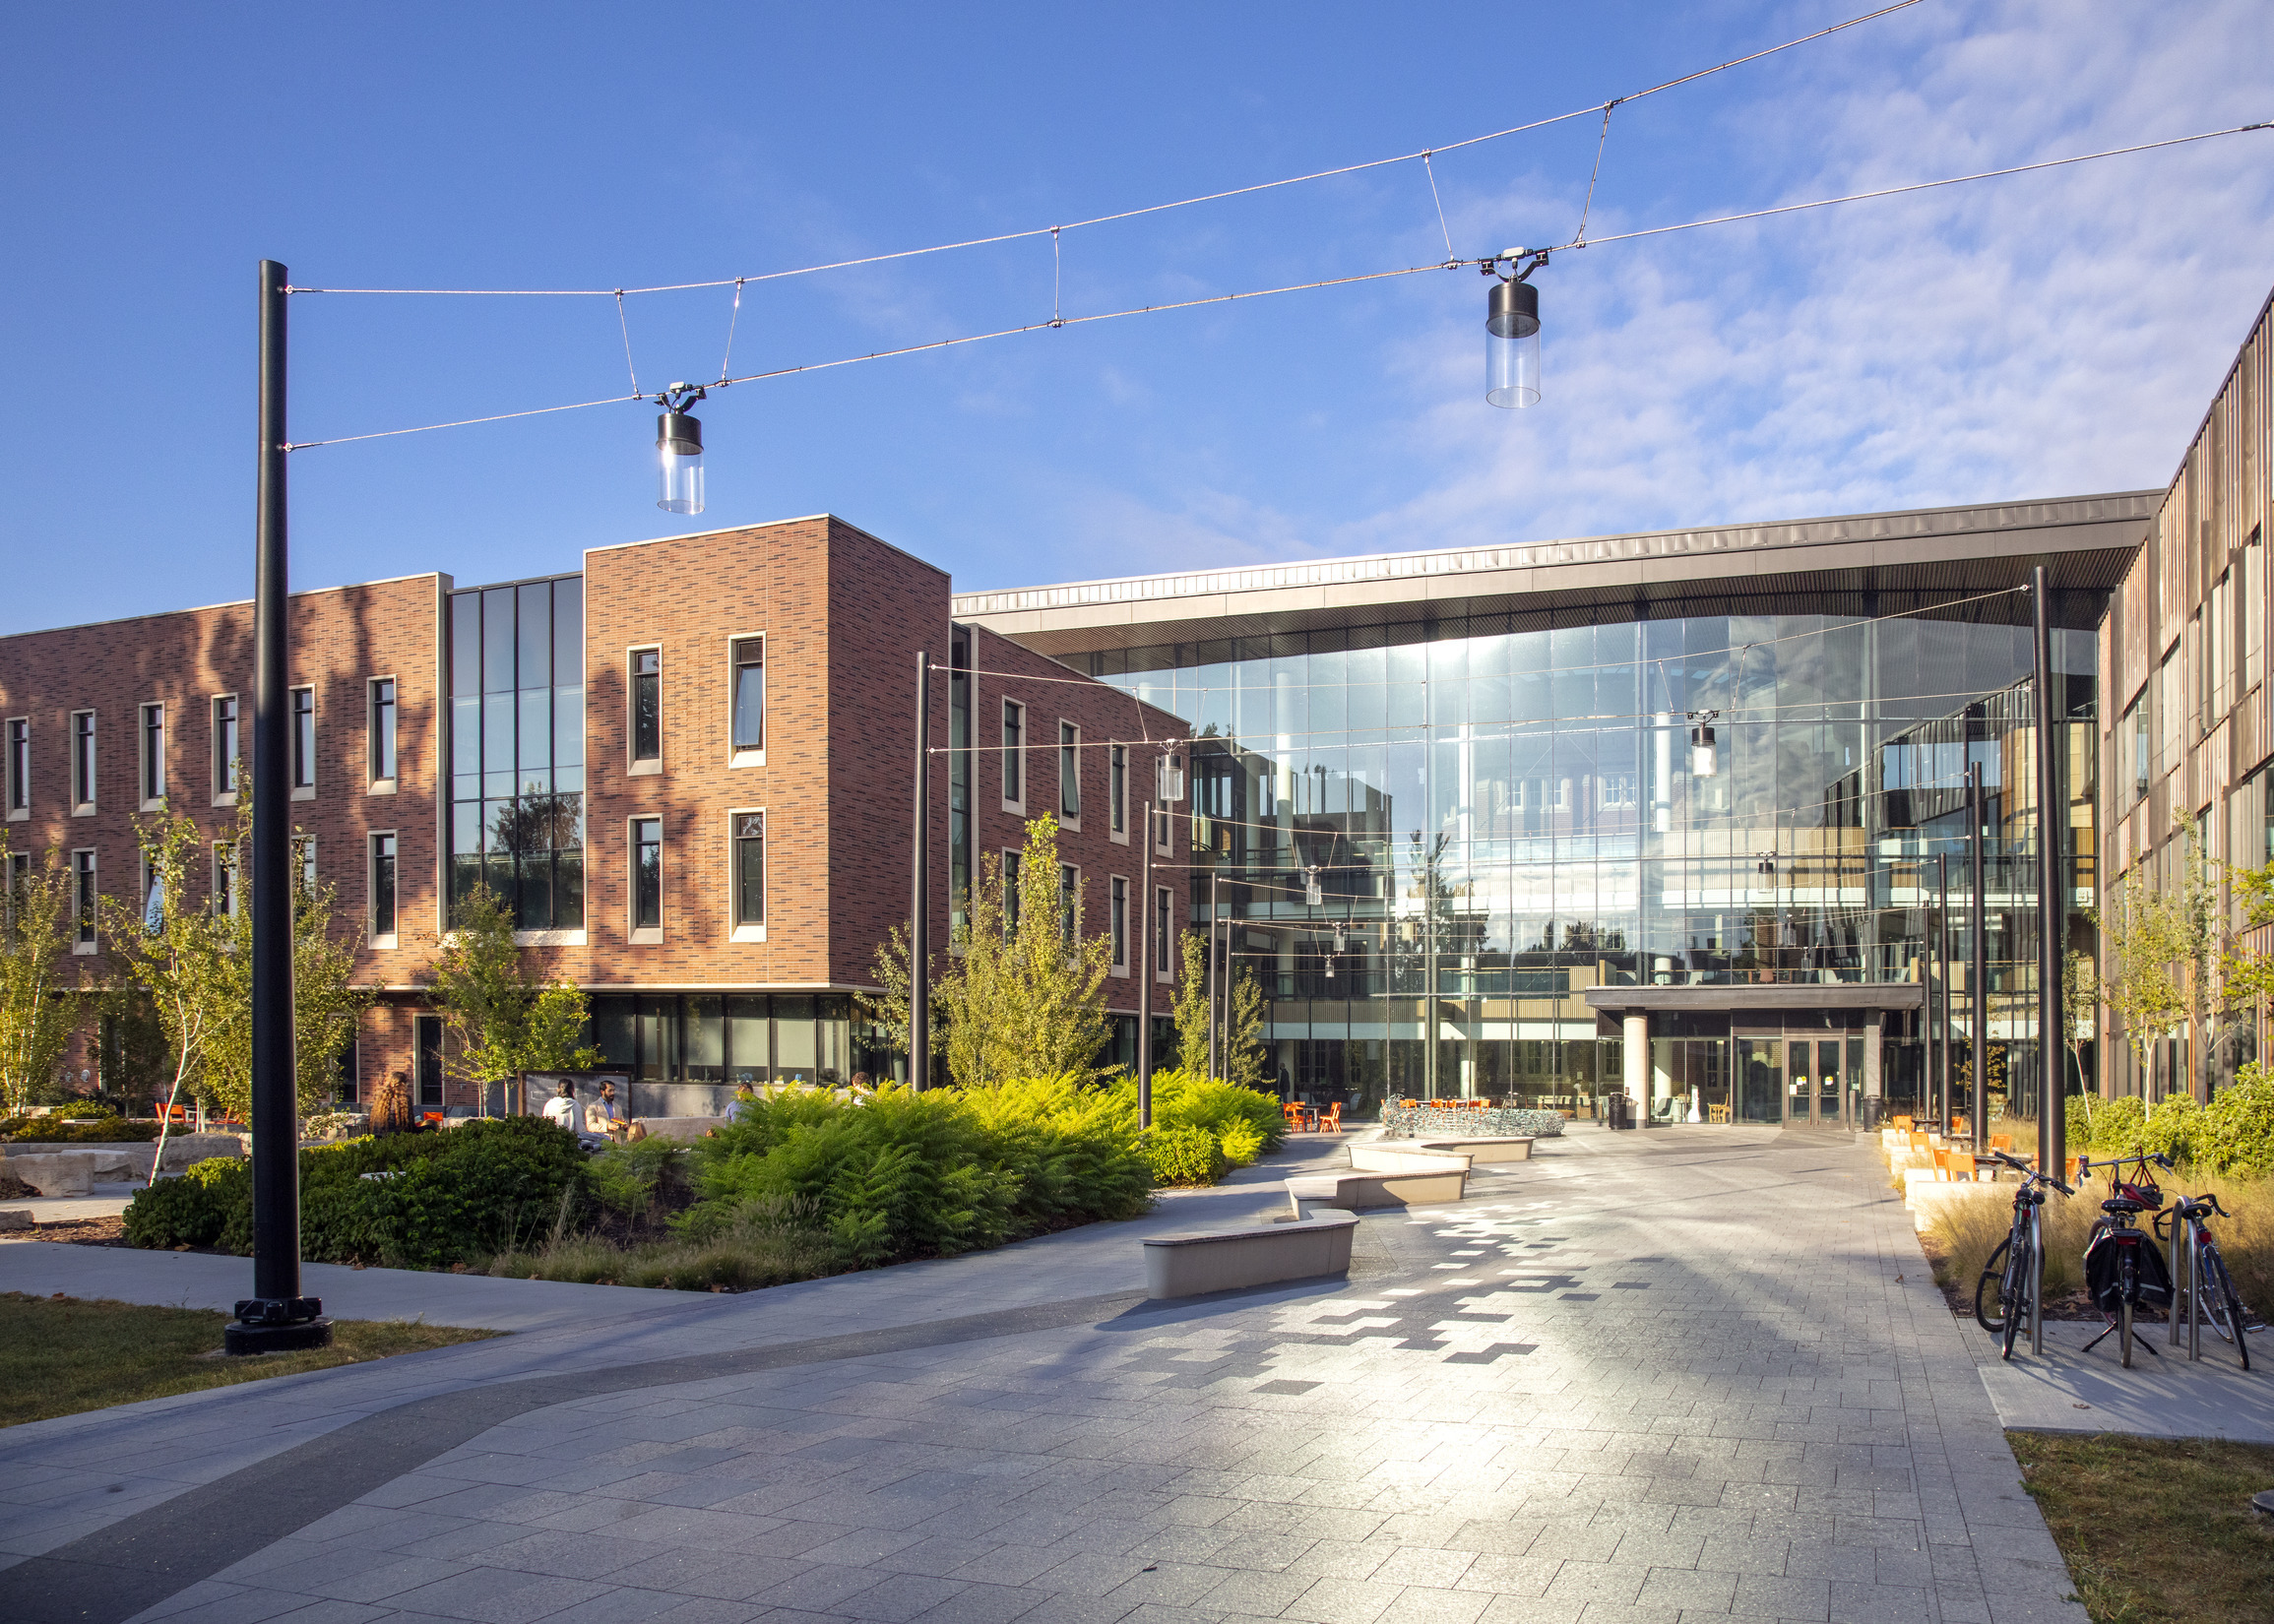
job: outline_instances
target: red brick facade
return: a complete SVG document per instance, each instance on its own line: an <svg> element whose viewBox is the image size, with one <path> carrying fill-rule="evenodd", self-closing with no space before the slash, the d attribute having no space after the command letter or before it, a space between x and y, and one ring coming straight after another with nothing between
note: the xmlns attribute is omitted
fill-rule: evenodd
<svg viewBox="0 0 2274 1624"><path fill-rule="evenodd" d="M584 558L584 925L526 937L536 967L596 993L852 993L874 987L876 947L907 917L917 655L932 661L931 939L943 956L949 939L951 681L950 579L943 573L837 519L822 517L592 550ZM398 925L393 947L363 947L357 972L382 995L360 1033L358 1070L365 1084L413 1067L413 1022L443 920L451 580L433 575L293 597L291 679L315 688L317 783L294 807L294 824L315 838L320 875L336 887L341 925L368 930L371 835L392 832L398 843ZM139 707L165 705L166 804L193 817L210 843L233 829L234 810L213 792L214 696L238 695L241 748L251 745L251 605L237 604L0 639L0 716L32 724L31 811L6 826L18 850L95 848L104 893L139 899ZM1023 819L1004 803L999 724L1006 697L1027 707L1026 816L1058 810L1060 721L1080 728L1080 816L1061 836L1061 855L1084 875L1087 928L1106 929L1109 877L1128 879L1132 959L1141 909L1143 796L1152 782L1152 741L1183 736L1178 720L996 636L964 632L971 682L975 851L1017 846ZM736 929L731 914L729 813L764 812L767 866L764 930ZM765 748L737 755L731 747L734 644L764 639ZM633 930L632 819L663 820L662 926ZM651 650L660 664L661 760L631 762L631 657ZM391 793L370 781L369 682L382 676L397 681L399 771ZM94 812L68 805L72 713L95 712L99 785ZM1128 746L1124 831L1111 830L1109 765L1115 742ZM1156 856L1181 925L1181 835L1175 851ZM1115 1011L1137 1008L1134 968L1107 984ZM1155 1008L1165 1013L1173 988L1158 985Z"/></svg>

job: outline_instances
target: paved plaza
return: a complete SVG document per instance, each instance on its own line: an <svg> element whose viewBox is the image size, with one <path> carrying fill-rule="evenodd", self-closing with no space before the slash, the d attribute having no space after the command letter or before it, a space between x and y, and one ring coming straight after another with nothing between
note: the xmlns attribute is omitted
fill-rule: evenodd
<svg viewBox="0 0 2274 1624"><path fill-rule="evenodd" d="M613 1624L1665 1624L1711 1619L2003 1624L2085 1617L2034 1502L2024 1493L1967 1343L1930 1282L1908 1219L1870 1148L1842 1136L1704 1127L1614 1135L1585 1127L1477 1180L1460 1207L1365 1215L1350 1280L1167 1304L1142 1299L1139 1236L1264 1218L1277 1168L1128 1224L1095 1226L979 1257L691 1303L684 1296L476 1344L11 1429L0 1437L1 1614L11 1619L338 1624L396 1619Z"/></svg>

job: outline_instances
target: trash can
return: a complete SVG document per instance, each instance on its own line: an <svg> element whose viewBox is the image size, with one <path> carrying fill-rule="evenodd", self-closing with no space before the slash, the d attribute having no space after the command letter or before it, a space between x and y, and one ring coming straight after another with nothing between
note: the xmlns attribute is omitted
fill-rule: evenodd
<svg viewBox="0 0 2274 1624"><path fill-rule="evenodd" d="M1623 1092L1608 1095L1606 1099L1606 1126L1611 1130L1632 1129L1634 1125L1631 1108L1632 1101Z"/></svg>

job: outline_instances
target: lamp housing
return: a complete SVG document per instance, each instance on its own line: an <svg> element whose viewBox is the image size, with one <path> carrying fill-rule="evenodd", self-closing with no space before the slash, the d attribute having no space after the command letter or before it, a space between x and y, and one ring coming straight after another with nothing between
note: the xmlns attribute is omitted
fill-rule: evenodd
<svg viewBox="0 0 2274 1624"><path fill-rule="evenodd" d="M1718 751L1715 729L1710 723L1701 723L1691 729L1691 775L1697 778L1713 778L1718 776Z"/></svg>
<svg viewBox="0 0 2274 1624"><path fill-rule="evenodd" d="M658 507L668 512L693 515L704 511L704 485L702 430L700 420L685 411L665 410L658 419L659 486Z"/></svg>
<svg viewBox="0 0 2274 1624"><path fill-rule="evenodd" d="M1526 281L1496 281L1489 292L1486 331L1487 402L1499 407L1520 408L1537 404L1541 397L1539 290Z"/></svg>

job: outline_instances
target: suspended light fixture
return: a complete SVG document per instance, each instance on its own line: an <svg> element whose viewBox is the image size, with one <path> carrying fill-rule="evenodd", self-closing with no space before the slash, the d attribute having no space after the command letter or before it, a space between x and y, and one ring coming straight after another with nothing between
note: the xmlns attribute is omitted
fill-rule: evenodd
<svg viewBox="0 0 2274 1624"><path fill-rule="evenodd" d="M1519 247L1483 266L1485 275L1499 278L1489 292L1486 329L1487 401L1498 407L1522 408L1537 404L1541 397L1540 305L1538 289L1527 281L1530 274L1548 261L1545 253L1531 255L1529 263L1515 268L1530 252ZM1498 271L1503 260L1512 268L1505 276Z"/></svg>
<svg viewBox="0 0 2274 1624"><path fill-rule="evenodd" d="M1316 906L1323 905L1323 890L1319 877L1319 867L1314 864L1307 867L1305 883L1305 900L1307 906Z"/></svg>
<svg viewBox="0 0 2274 1624"><path fill-rule="evenodd" d="M1718 776L1718 752L1715 729L1712 724L1719 715L1717 710L1687 713L1691 723L1691 775L1698 778L1712 778Z"/></svg>
<svg viewBox="0 0 2274 1624"><path fill-rule="evenodd" d="M1346 925L1344 921L1336 920L1334 927L1334 951L1338 955L1346 951Z"/></svg>
<svg viewBox="0 0 2274 1624"><path fill-rule="evenodd" d="M659 482L658 506L667 512L692 515L705 511L701 421L690 414L686 408L707 397L707 389L675 382L658 401L665 407L658 421Z"/></svg>
<svg viewBox="0 0 2274 1624"><path fill-rule="evenodd" d="M1158 758L1156 763L1157 798L1165 802L1179 802L1184 798L1185 788L1183 759L1180 753L1171 751Z"/></svg>

